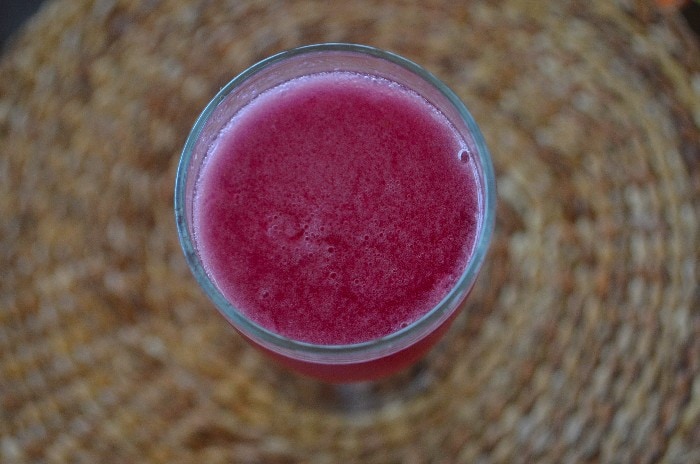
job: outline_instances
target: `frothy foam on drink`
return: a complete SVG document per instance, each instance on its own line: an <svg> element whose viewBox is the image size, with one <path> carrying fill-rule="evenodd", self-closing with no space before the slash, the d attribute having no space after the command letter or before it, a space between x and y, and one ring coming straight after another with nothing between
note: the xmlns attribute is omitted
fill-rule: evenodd
<svg viewBox="0 0 700 464"><path fill-rule="evenodd" d="M441 301L461 276L471 253L480 212L477 186L466 143L443 115L419 95L385 79L346 72L332 72L298 78L262 94L240 111L215 142L200 174L195 201L196 241L207 269L220 290L235 307L262 326L293 339L321 344L344 344L361 342L390 334L414 322Z"/></svg>

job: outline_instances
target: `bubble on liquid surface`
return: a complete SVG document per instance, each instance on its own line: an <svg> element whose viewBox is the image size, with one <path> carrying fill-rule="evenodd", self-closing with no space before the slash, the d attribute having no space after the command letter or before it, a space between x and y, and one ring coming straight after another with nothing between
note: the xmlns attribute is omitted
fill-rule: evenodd
<svg viewBox="0 0 700 464"><path fill-rule="evenodd" d="M268 216L267 223L267 236L273 239L280 241L280 243L297 240L302 235L303 231L299 222L294 216L288 214L276 212Z"/></svg>
<svg viewBox="0 0 700 464"><path fill-rule="evenodd" d="M464 148L459 151L458 155L458 159L463 163L468 163L470 159L470 153L468 149Z"/></svg>
<svg viewBox="0 0 700 464"><path fill-rule="evenodd" d="M261 299L268 299L270 296L270 290L266 288L264 288L259 290L259 295Z"/></svg>

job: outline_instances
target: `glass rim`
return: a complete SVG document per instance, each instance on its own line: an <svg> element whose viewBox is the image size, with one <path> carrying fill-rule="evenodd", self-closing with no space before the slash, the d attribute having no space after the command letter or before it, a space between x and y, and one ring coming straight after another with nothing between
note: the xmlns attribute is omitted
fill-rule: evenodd
<svg viewBox="0 0 700 464"><path fill-rule="evenodd" d="M346 43L321 43L302 46L283 51L257 62L240 73L222 87L206 106L196 120L186 140L179 162L175 181L174 198L175 217L179 240L187 263L197 282L224 317L243 335L273 352L302 360L320 363L351 363L367 361L391 354L415 343L432 332L454 312L458 310L459 299L474 283L485 258L495 226L496 194L495 175L490 155L481 132L470 112L462 101L449 87L427 70L414 62L394 53L370 46ZM480 224L470 259L457 282L438 304L418 319L401 329L379 338L352 344L322 345L291 339L270 330L248 318L228 301L210 278L197 253L194 237L190 233L187 222L186 190L190 164L198 138L218 105L237 87L261 71L281 61L298 56L329 51L364 54L390 62L403 68L430 84L444 96L457 112L468 129L483 178L479 180L482 194L483 210ZM360 359L351 359L360 354L368 355ZM413 334L419 335L417 339L410 339Z"/></svg>

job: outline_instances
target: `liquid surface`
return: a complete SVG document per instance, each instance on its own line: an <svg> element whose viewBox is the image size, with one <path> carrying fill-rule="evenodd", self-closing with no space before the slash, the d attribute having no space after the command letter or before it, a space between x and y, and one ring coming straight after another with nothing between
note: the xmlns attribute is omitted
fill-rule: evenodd
<svg viewBox="0 0 700 464"><path fill-rule="evenodd" d="M302 77L266 92L240 111L214 143L200 174L194 208L195 239L208 273L227 299L244 314L266 328L293 339L320 344L351 344L387 335L415 321L441 301L462 274L472 249L480 212L475 176L471 163L463 156L465 144L443 115L418 95L384 79L343 72L333 72Z"/></svg>

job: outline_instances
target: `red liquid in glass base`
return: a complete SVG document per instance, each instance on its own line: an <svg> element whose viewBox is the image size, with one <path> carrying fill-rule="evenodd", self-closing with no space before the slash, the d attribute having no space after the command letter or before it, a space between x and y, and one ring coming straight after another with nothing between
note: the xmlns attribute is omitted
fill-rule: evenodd
<svg viewBox="0 0 700 464"><path fill-rule="evenodd" d="M387 335L407 326L435 307L455 284L465 268L472 250L480 216L477 184L473 166L464 158L465 142L441 113L419 95L385 79L346 72L331 72L297 78L260 95L236 114L212 147L200 173L194 205L195 239L207 272L226 298L242 313L265 328L292 339L322 345L355 344ZM438 331L408 349L384 359L348 366L317 365L282 357L283 362L307 374L334 381L376 377L417 360L438 338Z"/></svg>

